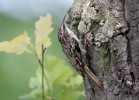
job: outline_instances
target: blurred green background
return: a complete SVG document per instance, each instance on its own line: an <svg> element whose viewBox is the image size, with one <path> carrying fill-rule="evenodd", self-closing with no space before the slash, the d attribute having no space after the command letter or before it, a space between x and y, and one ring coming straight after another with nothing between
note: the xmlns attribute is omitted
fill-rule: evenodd
<svg viewBox="0 0 139 100"><path fill-rule="evenodd" d="M34 32L35 28L35 22L40 19L39 18L40 16L44 16L48 13L52 14L53 18L52 16L54 30L50 36L52 39L52 43L53 43L49 49L48 48L47 54L55 55L59 58L65 59L67 64L69 64L62 52L61 47L57 39L57 32L58 26L61 22L63 17L72 4L74 0L56 0L6 0L0 0L0 42L5 41L10 41L14 38L21 34L26 30L31 38L32 43L36 42L35 41L35 36ZM31 92L31 90L28 85L30 77L35 76L36 72L36 68L37 69L39 65L36 58L32 55L27 54L25 53L21 55L9 54L2 52L0 52L0 100L20 100L19 97L23 95ZM24 99L27 100L38 100L36 99Z"/></svg>

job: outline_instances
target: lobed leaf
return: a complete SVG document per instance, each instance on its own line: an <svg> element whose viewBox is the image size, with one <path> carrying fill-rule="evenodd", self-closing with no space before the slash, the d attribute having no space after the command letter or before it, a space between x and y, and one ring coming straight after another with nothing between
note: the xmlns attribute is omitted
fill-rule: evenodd
<svg viewBox="0 0 139 100"><path fill-rule="evenodd" d="M28 48L28 47L30 43L30 37L29 39L28 35L26 31L21 35L20 35L12 40L10 41L8 41L0 42L0 51L3 51L9 53L22 54L24 52L31 52Z"/></svg>
<svg viewBox="0 0 139 100"><path fill-rule="evenodd" d="M48 13L46 17L42 17L42 15L39 20L40 21L37 21L35 25L36 28L35 32L36 38L36 49L35 47L39 60L41 58L42 50L42 45L46 48L50 46L52 44L51 41L51 40L48 36L53 30L52 26L51 28L52 23L51 18L53 17L49 14Z"/></svg>

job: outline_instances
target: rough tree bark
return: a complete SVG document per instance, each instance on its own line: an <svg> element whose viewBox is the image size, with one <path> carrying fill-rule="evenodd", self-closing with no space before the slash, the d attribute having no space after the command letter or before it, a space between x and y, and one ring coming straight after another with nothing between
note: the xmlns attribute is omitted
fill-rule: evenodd
<svg viewBox="0 0 139 100"><path fill-rule="evenodd" d="M67 19L67 24L69 24L69 28L81 39L83 39L86 33L91 33L92 37L90 42L91 46L86 47L87 53L87 55L88 65L97 76L103 81L104 87L104 91L102 91L95 87L93 83L87 78L86 77L84 81L85 87L86 100L139 100L139 88L138 84L139 80L139 76L137 72L139 72L139 0L75 0L75 1L71 7L68 12L69 16L68 21Z"/></svg>

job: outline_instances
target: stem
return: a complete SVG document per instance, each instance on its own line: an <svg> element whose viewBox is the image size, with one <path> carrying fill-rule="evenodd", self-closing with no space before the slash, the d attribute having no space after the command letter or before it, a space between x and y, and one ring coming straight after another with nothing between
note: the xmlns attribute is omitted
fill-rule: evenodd
<svg viewBox="0 0 139 100"><path fill-rule="evenodd" d="M42 61L41 65L42 69L42 100L44 100L44 55L46 48L45 49L43 43L42 45ZM40 63L40 60L39 61Z"/></svg>
<svg viewBox="0 0 139 100"><path fill-rule="evenodd" d="M44 64L42 64L42 100L44 100Z"/></svg>
<svg viewBox="0 0 139 100"><path fill-rule="evenodd" d="M42 62L37 55L36 50L35 53L38 59L39 64L41 65L42 73L42 100L44 100L44 56L46 49L46 47L45 49L43 43L42 46Z"/></svg>
<svg viewBox="0 0 139 100"><path fill-rule="evenodd" d="M42 71L42 100L46 99L45 98L44 91L44 77L45 79L46 78L46 81L49 88L50 90L49 82L48 84L47 78L45 77L44 68L44 55L46 50L46 46L45 48L43 44L42 45L42 59L39 58L35 50L35 54L38 59L38 61L41 67Z"/></svg>

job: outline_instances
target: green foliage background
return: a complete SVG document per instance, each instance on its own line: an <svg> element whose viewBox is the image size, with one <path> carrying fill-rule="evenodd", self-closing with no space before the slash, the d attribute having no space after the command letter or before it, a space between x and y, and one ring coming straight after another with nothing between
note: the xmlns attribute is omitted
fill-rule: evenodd
<svg viewBox="0 0 139 100"><path fill-rule="evenodd" d="M36 71L39 65L36 58L33 56L29 55L25 53L21 55L18 55L0 52L0 100L20 100L19 97L20 96L27 93L30 93L31 89L29 87L29 81L30 77L34 76L35 78L36 74ZM35 17L31 19L26 21L18 20L4 14L5 13L0 13L0 42L5 41L9 41L21 34L26 30L31 38L32 43L36 42L35 41L35 36L34 32L35 28L35 20L36 22L39 18L39 17L37 18ZM54 30L51 35L50 33L50 38L52 39L52 43L53 43L49 48L47 52L47 54L51 54L63 59L65 59L66 63L66 64L70 65L63 53L61 49L61 47L57 39L57 32L58 26L61 22L61 20L54 14L52 14L53 18L53 24ZM24 99L27 100L40 100L38 99ZM79 100L84 100L84 98L82 98Z"/></svg>

